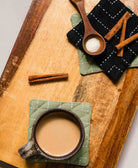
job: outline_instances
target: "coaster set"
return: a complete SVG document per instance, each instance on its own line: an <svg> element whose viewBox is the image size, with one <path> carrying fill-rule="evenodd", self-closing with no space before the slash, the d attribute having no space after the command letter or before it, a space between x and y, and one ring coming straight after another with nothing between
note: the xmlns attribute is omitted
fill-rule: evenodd
<svg viewBox="0 0 138 168"><path fill-rule="evenodd" d="M126 30L125 39L126 39L132 36L137 33L138 33L138 17L128 8L121 2L119 0L113 1L101 0L88 15L88 18L91 24L98 33L105 37L106 34L113 28L123 15L127 12L131 13L131 18L128 20ZM105 51L101 54L97 56L93 57L94 60L97 64L106 74L113 82L117 82L128 67L138 54L138 40L136 40L124 47L124 53L123 57L118 57L117 55L118 51L116 47L115 46L120 43L121 29L120 29L114 37L110 40L106 40L106 47ZM67 36L70 42L82 51L87 55L88 60L92 59L91 56L85 53L82 46L82 42L84 33L84 28L82 20L80 23L67 33Z"/></svg>
<svg viewBox="0 0 138 168"><path fill-rule="evenodd" d="M87 56L84 52L79 49L78 50L79 65L80 67L80 73L83 75L91 74L101 72L103 71L97 64L94 60L94 59L89 56ZM73 14L71 17L72 26L74 27L78 25L81 20L82 20L80 14ZM138 54L136 57L130 65L129 68L133 68L138 67Z"/></svg>

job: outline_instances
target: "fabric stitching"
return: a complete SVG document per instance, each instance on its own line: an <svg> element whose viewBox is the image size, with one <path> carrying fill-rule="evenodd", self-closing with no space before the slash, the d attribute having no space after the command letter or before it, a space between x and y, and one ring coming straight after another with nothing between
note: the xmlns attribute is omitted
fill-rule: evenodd
<svg viewBox="0 0 138 168"><path fill-rule="evenodd" d="M83 37L74 27L73 29L82 39Z"/></svg>
<svg viewBox="0 0 138 168"><path fill-rule="evenodd" d="M113 53L115 53L117 52L113 50L110 55L106 58L104 59L100 65L101 66L106 62L109 60Z"/></svg>
<svg viewBox="0 0 138 168"><path fill-rule="evenodd" d="M137 30L138 26L138 24L130 34L129 37Z"/></svg>
<svg viewBox="0 0 138 168"><path fill-rule="evenodd" d="M107 1L112 5L118 1L119 0L114 0L112 3L110 0Z"/></svg>
<svg viewBox="0 0 138 168"><path fill-rule="evenodd" d="M82 39L81 38L76 42L76 46L78 46Z"/></svg>
<svg viewBox="0 0 138 168"><path fill-rule="evenodd" d="M34 112L35 114L37 112L39 108L43 108L43 105L45 105L45 102L42 102L42 104L38 106L35 107ZM36 101L36 105L40 104L38 103L40 102ZM45 108L44 107L44 109L45 109Z"/></svg>
<svg viewBox="0 0 138 168"><path fill-rule="evenodd" d="M71 101L70 106L72 110L73 107L73 103Z"/></svg>
<svg viewBox="0 0 138 168"><path fill-rule="evenodd" d="M75 102L74 104L72 101L73 109L74 109L79 106L79 104Z"/></svg>
<svg viewBox="0 0 138 168"><path fill-rule="evenodd" d="M110 29L103 24L93 13L90 13L90 15L94 17L103 27L109 31Z"/></svg>
<svg viewBox="0 0 138 168"><path fill-rule="evenodd" d="M83 36L74 28L73 27L73 31L75 31L78 35L80 38L76 43L75 45L78 46L81 41L83 38Z"/></svg>
<svg viewBox="0 0 138 168"><path fill-rule="evenodd" d="M98 4L98 7L101 7L101 8L111 19L115 19L125 8L124 6L120 11L117 11L119 12L115 14L117 15L112 16L111 14L106 11L107 10L103 8L103 6L102 8L100 4Z"/></svg>
<svg viewBox="0 0 138 168"><path fill-rule="evenodd" d="M123 58L121 58L123 62L124 62L128 65L131 65L127 62L129 61L127 61Z"/></svg>
<svg viewBox="0 0 138 168"><path fill-rule="evenodd" d="M115 65L113 65L107 72L109 73L115 68L122 73L124 72L120 69L120 68Z"/></svg>
<svg viewBox="0 0 138 168"><path fill-rule="evenodd" d="M132 53L136 56L138 55L129 47L127 47L131 53Z"/></svg>

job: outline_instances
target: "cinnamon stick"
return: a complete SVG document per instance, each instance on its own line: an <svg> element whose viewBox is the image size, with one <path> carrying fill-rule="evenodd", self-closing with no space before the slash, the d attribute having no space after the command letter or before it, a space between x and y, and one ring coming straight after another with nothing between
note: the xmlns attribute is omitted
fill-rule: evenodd
<svg viewBox="0 0 138 168"><path fill-rule="evenodd" d="M126 18L123 23L122 30L120 38L120 42L124 41L125 40L126 28L127 22L130 17L128 18ZM117 56L122 57L123 57L124 48L121 49L121 51L120 49L118 53Z"/></svg>
<svg viewBox="0 0 138 168"><path fill-rule="evenodd" d="M114 47L118 48L116 49L119 50L128 44L132 42L138 38L138 33L136 33L136 34L128 38L117 45Z"/></svg>
<svg viewBox="0 0 138 168"><path fill-rule="evenodd" d="M57 74L51 74L37 75L29 76L28 79L30 84L38 83L45 82L50 81L48 82L52 81L59 80L67 79L68 78L68 74L66 73L61 73Z"/></svg>
<svg viewBox="0 0 138 168"><path fill-rule="evenodd" d="M111 39L121 28L124 21L124 20L128 20L131 16L131 15L132 14L127 11L120 19L115 25L115 26L103 37L109 41L110 39L111 41Z"/></svg>

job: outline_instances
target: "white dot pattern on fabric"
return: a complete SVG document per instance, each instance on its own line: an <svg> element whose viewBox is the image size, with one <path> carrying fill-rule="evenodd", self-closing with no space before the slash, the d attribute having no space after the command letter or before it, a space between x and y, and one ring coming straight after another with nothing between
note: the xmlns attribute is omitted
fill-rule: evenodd
<svg viewBox="0 0 138 168"><path fill-rule="evenodd" d="M76 45L77 46L78 46L82 39L81 37L77 42Z"/></svg>
<svg viewBox="0 0 138 168"><path fill-rule="evenodd" d="M129 37L133 35L138 28L138 24L130 34Z"/></svg>
<svg viewBox="0 0 138 168"><path fill-rule="evenodd" d="M32 118L29 119L35 121L37 120L33 118Z"/></svg>
<svg viewBox="0 0 138 168"><path fill-rule="evenodd" d="M115 65L114 65L106 72L110 73L114 68L121 72L122 74L123 72L120 68Z"/></svg>
<svg viewBox="0 0 138 168"><path fill-rule="evenodd" d="M75 31L79 36L83 38L83 36L74 28L73 27L73 31Z"/></svg>
<svg viewBox="0 0 138 168"><path fill-rule="evenodd" d="M73 27L73 31L75 31L78 35L80 38L76 43L76 45L77 47L83 38L83 36L74 28Z"/></svg>
<svg viewBox="0 0 138 168"><path fill-rule="evenodd" d="M100 65L101 66L106 62L109 60L113 53L117 53L117 52L113 50L109 56L105 59L104 59Z"/></svg>
<svg viewBox="0 0 138 168"><path fill-rule="evenodd" d="M117 13L113 16L109 13L102 7L101 7L99 3L98 6L99 8L100 6L102 10L112 19L114 19L122 12L124 12L122 11L126 8L124 7L119 11L117 12L119 13Z"/></svg>
<svg viewBox="0 0 138 168"><path fill-rule="evenodd" d="M128 61L127 61L123 58L120 59L127 64L128 65L129 65Z"/></svg>
<svg viewBox="0 0 138 168"><path fill-rule="evenodd" d="M95 19L96 20L106 29L109 30L111 30L103 24L91 11L90 15L92 15Z"/></svg>
<svg viewBox="0 0 138 168"><path fill-rule="evenodd" d="M73 107L73 103L71 101L70 106L72 110Z"/></svg>
<svg viewBox="0 0 138 168"><path fill-rule="evenodd" d="M112 5L118 1L119 0L114 0L113 2L110 0L107 1Z"/></svg>
<svg viewBox="0 0 138 168"><path fill-rule="evenodd" d="M132 53L136 56L138 55L129 47L127 47L131 53Z"/></svg>

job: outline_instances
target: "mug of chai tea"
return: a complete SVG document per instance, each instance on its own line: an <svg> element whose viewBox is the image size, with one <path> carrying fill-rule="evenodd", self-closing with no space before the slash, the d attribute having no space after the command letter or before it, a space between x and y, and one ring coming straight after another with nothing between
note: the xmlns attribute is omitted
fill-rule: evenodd
<svg viewBox="0 0 138 168"><path fill-rule="evenodd" d="M78 116L70 111L63 109L58 108L56 109L52 109L47 111L40 116L37 120L33 126L32 134L30 139L27 144L20 148L19 150L19 154L20 154L22 158L26 159L32 156L40 155L45 157L46 158L54 160L63 160L71 158L74 155L78 152L82 145L84 141L85 135L84 127L81 121Z"/></svg>

